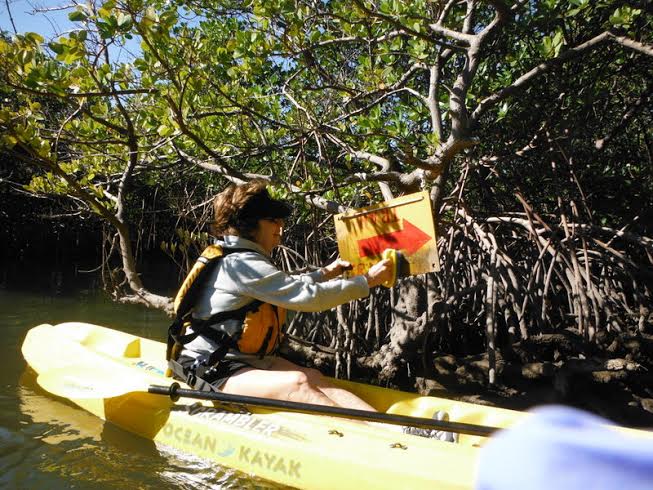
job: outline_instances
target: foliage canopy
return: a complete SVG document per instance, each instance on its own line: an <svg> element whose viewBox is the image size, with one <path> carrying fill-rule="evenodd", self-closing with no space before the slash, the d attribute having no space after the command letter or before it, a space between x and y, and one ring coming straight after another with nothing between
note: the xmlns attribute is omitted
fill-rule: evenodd
<svg viewBox="0 0 653 490"><path fill-rule="evenodd" d="M32 192L70 196L71 204L97 216L114 228L128 289L121 293L162 307L170 303L145 289L138 275L132 247L138 209L154 189L158 198L147 200L152 212L167 210L201 219L202 204L226 183L264 176L274 185L275 192L306 204L300 221L317 219L310 207L333 212L421 189L429 189L441 229L444 272L428 287L407 280L406 294L392 300L393 309L407 314L408 327L389 336L394 359L438 330L438 339L458 320L487 329L487 344L493 346L497 330L524 337L548 324L567 325L568 313L589 338L598 330L617 327L619 312L634 316L638 325L650 320L635 310L651 306L651 193L653 173L651 134L652 14L648 2L529 0L400 1L396 0L307 0L191 1L91 0L69 12L76 29L51 41L34 32L0 40L0 84L7 97L0 112L3 145L19 163L37 165L28 188ZM56 100L60 110L53 119L44 100ZM319 252L309 251L304 259L313 263ZM178 235L189 245L189 231Z"/></svg>

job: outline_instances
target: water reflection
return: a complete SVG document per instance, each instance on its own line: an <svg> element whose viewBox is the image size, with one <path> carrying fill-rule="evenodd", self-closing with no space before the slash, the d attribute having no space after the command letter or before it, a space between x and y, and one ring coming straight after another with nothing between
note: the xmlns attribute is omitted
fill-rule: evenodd
<svg viewBox="0 0 653 490"><path fill-rule="evenodd" d="M21 378L18 393L20 412L31 420L23 422L20 437L14 438L13 451L11 445L6 446L7 452L13 453L13 462L6 461L8 469L23 466L26 460L38 455L38 462L34 468L47 481L66 481L78 488L124 488L127 481L141 488L180 488L184 489L235 488L283 488L252 479L234 470L221 468L216 465L162 446L158 446L148 439L136 436L98 418L64 400L55 398L38 387L35 374L29 368ZM14 475L14 484L21 480Z"/></svg>
<svg viewBox="0 0 653 490"><path fill-rule="evenodd" d="M147 489L206 489L213 488L277 489L282 487L252 478L246 475L169 449L108 424L69 402L46 393L37 385L34 372L26 366L19 349L27 331L39 323L55 323L72 320L93 321L136 334L161 340L168 319L158 312L137 307L117 305L97 295L77 297L57 297L0 292L0 330L5 336L5 341L0 347L3 369L0 374L0 488L90 489L95 490L132 488Z"/></svg>

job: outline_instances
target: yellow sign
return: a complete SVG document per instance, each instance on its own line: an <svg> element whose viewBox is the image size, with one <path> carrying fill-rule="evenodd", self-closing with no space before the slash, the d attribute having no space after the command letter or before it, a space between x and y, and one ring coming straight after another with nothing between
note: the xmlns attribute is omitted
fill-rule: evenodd
<svg viewBox="0 0 653 490"><path fill-rule="evenodd" d="M408 267L402 271L402 275L414 275L439 270L439 262L437 250L435 229L428 192L425 191L404 196L365 208L355 210L335 216L335 227L340 256L354 265L352 274L361 274L366 272L372 265L380 260L382 252L388 248L400 250L407 261Z"/></svg>

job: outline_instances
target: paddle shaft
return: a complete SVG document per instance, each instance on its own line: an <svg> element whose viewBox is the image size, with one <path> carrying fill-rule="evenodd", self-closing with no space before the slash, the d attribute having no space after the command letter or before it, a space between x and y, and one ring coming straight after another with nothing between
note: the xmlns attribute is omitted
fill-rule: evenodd
<svg viewBox="0 0 653 490"><path fill-rule="evenodd" d="M181 397L207 400L275 409L286 411L324 415L398 425L412 426L486 437L498 430L498 428L464 423L443 421L427 418L406 416L372 411L327 406L248 396L235 395L219 392L214 392L186 389L180 388L178 384L174 383L170 386L150 385L148 389L148 393L170 396L174 401Z"/></svg>

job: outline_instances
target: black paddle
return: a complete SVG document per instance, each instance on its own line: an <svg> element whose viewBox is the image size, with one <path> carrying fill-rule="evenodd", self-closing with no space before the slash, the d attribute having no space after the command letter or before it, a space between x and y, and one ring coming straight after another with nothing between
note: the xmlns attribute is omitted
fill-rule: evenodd
<svg viewBox="0 0 653 490"><path fill-rule="evenodd" d="M412 426L486 437L500 429L493 427L476 425L472 424L446 421L363 410L295 402L215 392L186 389L181 388L178 383L173 383L169 386L157 385L150 385L148 389L149 393L169 396L174 402L182 397L261 407L293 412L316 414L399 425Z"/></svg>

